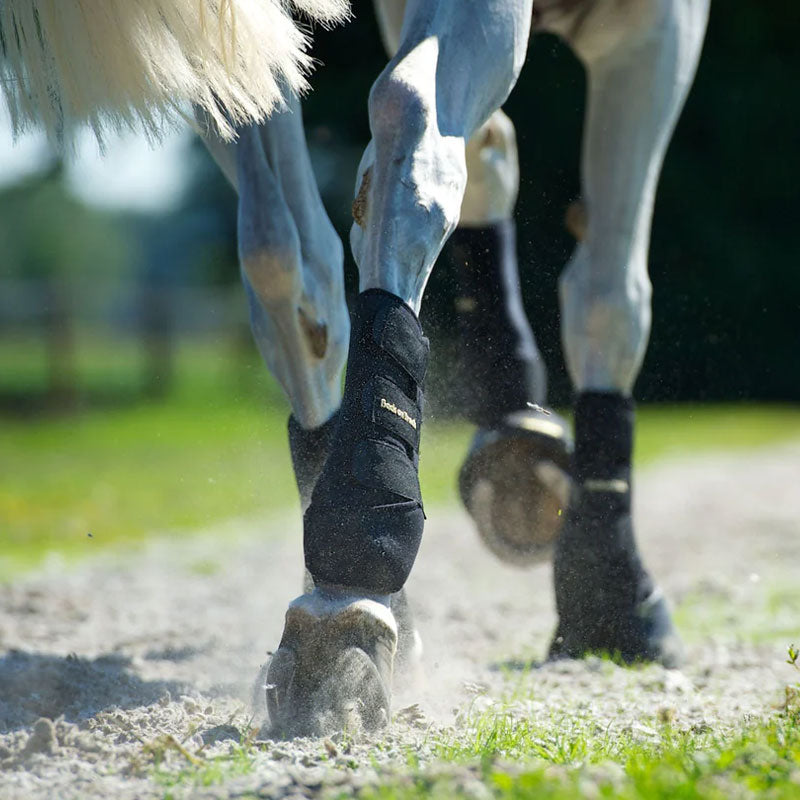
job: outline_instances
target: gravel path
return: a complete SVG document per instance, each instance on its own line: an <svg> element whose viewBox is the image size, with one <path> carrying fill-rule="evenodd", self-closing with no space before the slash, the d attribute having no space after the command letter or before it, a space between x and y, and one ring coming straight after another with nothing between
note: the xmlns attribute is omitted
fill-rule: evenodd
<svg viewBox="0 0 800 800"><path fill-rule="evenodd" d="M682 673L658 668L622 669L598 660L521 668L543 657L554 622L549 566L522 571L500 565L481 548L467 518L459 508L431 512L421 555L409 587L426 650L424 683L396 697L397 720L378 740L267 742L258 754L254 771L209 787L176 787L174 796L233 797L250 791L264 797L304 797L365 785L385 770L403 770L409 746L426 761L433 731L453 726L467 710L489 706L512 685L525 688L511 704L516 712L545 723L566 715L598 720L604 730L625 730L645 738L656 735L657 720L667 715L677 727L722 729L771 713L792 673L783 662L787 643L800 640L800 443L744 455L718 455L659 465L639 475L637 513L643 550L675 608L688 640L690 663ZM0 588L0 797L162 798L168 789L154 775L154 764L164 759L163 773L188 761L231 752L263 720L260 708L253 709L251 687L267 648L278 643L284 608L301 586L300 521L292 518L230 523L190 539L153 541L144 552L101 556L69 569L54 563L33 578Z"/></svg>

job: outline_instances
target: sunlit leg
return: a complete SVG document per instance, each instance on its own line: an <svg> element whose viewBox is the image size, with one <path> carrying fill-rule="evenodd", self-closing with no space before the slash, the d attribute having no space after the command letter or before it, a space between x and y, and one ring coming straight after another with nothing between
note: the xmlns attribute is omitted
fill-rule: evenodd
<svg viewBox="0 0 800 800"><path fill-rule="evenodd" d="M571 28L571 41L588 69L588 106L583 149L583 201L588 216L585 234L561 279L563 339L568 368L578 394L575 412L576 437L574 467L577 488L555 561L556 597L560 620L553 655L578 655L589 650L617 651L624 659L647 658L674 664L679 654L665 603L639 558L631 524L631 459L633 436L632 389L645 352L650 326L650 284L646 267L656 187L667 144L695 72L707 19L708 0L638 0L622 14L611 0L599 3Z"/></svg>
<svg viewBox="0 0 800 800"><path fill-rule="evenodd" d="M341 244L323 208L306 149L299 104L293 99L288 110L272 116L263 126L244 128L235 144L224 143L209 132L205 138L208 148L239 194L238 234L242 275L251 310L251 324L261 355L288 395L293 413L289 427L294 465L304 507L309 503L311 490L327 453L335 423L329 421L340 405L341 379L349 333L349 319L344 298Z"/></svg>
<svg viewBox="0 0 800 800"><path fill-rule="evenodd" d="M524 58L531 12L530 2L490 0L415 0L408 4L399 49L372 88L368 110L373 137L360 166L351 243L359 267L361 292L354 305L346 381L337 438L304 518L305 560L318 588L291 605L272 681L278 686L272 706L287 725L296 724L299 708L324 710L324 717L341 725L340 714L358 698L363 724L376 726L387 719L397 627L388 605L390 595L402 588L416 557L424 521L417 472L423 382L427 364L428 347L417 318L424 288L441 246L457 222L466 181L465 142L500 105L512 87ZM332 670L340 676L343 667L358 680L330 685ZM322 653L317 646L322 639L328 646ZM304 728L316 727L306 719Z"/></svg>

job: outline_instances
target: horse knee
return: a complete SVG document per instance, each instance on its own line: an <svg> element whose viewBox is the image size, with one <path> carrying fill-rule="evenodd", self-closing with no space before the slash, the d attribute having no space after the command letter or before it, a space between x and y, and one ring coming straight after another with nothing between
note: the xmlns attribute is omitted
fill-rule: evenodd
<svg viewBox="0 0 800 800"><path fill-rule="evenodd" d="M423 44L406 57L388 66L375 81L370 91L368 103L368 111L371 130L377 143L383 140L400 141L408 148L421 141L435 121L435 85L436 53L432 47ZM432 51L417 54L417 50Z"/></svg>
<svg viewBox="0 0 800 800"><path fill-rule="evenodd" d="M411 215L404 235L410 262L428 259L432 241L438 246L456 226L467 177L463 138L442 134L437 116L436 84L437 45L427 40L387 68L376 81L370 93L369 115L374 145L372 153L378 173L368 177L370 195L384 198L384 206L378 210L381 215Z"/></svg>

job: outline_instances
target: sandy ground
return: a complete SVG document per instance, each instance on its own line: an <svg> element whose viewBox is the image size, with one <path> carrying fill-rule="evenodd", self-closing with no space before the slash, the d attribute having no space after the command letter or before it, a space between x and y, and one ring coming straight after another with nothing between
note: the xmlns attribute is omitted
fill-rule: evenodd
<svg viewBox="0 0 800 800"><path fill-rule="evenodd" d="M285 606L302 585L299 515L268 521L230 523L189 539L154 541L143 553L103 555L68 569L53 562L42 573L0 589L0 798L161 797L165 796L234 797L249 792L262 797L305 797L364 786L385 770L402 769L410 747L425 761L434 732L458 726L467 710L488 706L517 686L514 712L553 726L566 715L595 720L603 729L652 736L665 715L684 728L723 730L772 713L793 673L783 662L788 643L800 640L800 443L743 455L704 456L690 461L664 463L639 475L636 511L643 551L673 604L688 641L689 663L682 672L654 668L622 669L598 660L539 665L555 622L549 566L523 571L499 565L480 545L468 519L459 508L430 512L425 542L409 589L426 649L424 685L399 693L392 728L375 740L265 742L252 772L208 787L181 785L170 789L153 764L166 757L163 774L188 762L175 743L200 760L229 752L263 720L263 708L251 704L252 684L268 649L278 642Z"/></svg>

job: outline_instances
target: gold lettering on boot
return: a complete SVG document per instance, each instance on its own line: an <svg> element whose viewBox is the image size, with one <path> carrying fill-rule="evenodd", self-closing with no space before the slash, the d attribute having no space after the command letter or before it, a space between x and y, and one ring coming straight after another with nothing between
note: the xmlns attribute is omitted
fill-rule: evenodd
<svg viewBox="0 0 800 800"><path fill-rule="evenodd" d="M394 414L411 426L415 431L417 428L417 421L406 412L384 398L381 398L381 408L385 409Z"/></svg>

